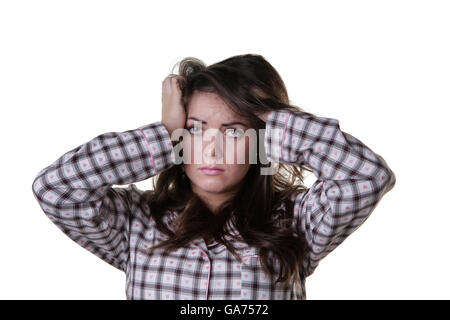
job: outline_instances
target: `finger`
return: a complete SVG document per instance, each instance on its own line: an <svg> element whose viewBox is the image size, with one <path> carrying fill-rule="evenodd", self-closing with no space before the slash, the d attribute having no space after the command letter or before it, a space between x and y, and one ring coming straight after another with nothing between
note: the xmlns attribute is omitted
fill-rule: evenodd
<svg viewBox="0 0 450 320"><path fill-rule="evenodd" d="M185 83L185 80L183 76L178 76L178 78L177 76L175 80L176 82L176 87L179 89L181 89L182 85L183 87Z"/></svg>
<svg viewBox="0 0 450 320"><path fill-rule="evenodd" d="M169 80L168 81L171 85L175 80L176 82L177 75L173 74L170 74L168 77Z"/></svg>
<svg viewBox="0 0 450 320"><path fill-rule="evenodd" d="M177 79L177 83L180 85L184 84L182 85L184 85L186 81L185 77L181 76L178 76Z"/></svg>
<svg viewBox="0 0 450 320"><path fill-rule="evenodd" d="M168 82L170 83L171 82L171 78L172 78L177 75L174 74L169 74L168 77L167 75L163 81L163 83L168 83Z"/></svg>
<svg viewBox="0 0 450 320"><path fill-rule="evenodd" d="M165 86L166 88L170 86L170 78L166 77L166 78L163 82L162 84L164 88Z"/></svg>

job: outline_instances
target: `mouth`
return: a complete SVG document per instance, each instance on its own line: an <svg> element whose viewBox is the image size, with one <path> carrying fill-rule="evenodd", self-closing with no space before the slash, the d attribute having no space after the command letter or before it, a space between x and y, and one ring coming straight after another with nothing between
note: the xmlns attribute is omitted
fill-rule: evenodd
<svg viewBox="0 0 450 320"><path fill-rule="evenodd" d="M208 175L218 175L224 172L224 170L219 168L220 167L203 167L199 169L205 174Z"/></svg>

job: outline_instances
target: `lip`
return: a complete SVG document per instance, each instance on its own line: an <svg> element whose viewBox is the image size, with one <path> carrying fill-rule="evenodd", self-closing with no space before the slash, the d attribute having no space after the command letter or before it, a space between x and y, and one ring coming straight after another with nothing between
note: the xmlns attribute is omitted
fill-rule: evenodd
<svg viewBox="0 0 450 320"><path fill-rule="evenodd" d="M206 166L199 169L203 169L216 170L219 170L224 171L224 170L216 166Z"/></svg>
<svg viewBox="0 0 450 320"><path fill-rule="evenodd" d="M207 175L216 175L220 174L224 172L224 170L217 167L204 167L199 169Z"/></svg>

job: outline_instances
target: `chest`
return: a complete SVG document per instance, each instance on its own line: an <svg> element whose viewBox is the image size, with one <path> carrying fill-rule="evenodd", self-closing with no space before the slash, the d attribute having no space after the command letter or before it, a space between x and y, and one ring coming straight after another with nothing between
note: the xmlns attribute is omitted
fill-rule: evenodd
<svg viewBox="0 0 450 320"><path fill-rule="evenodd" d="M158 230L151 228L133 236L130 240L130 252L126 276L126 291L127 299L188 300L231 299L229 300L248 299L262 300L267 299L275 300L280 299L302 299L303 291L300 286L273 284L269 275L264 272L260 261L259 250L244 243L233 243L238 249L238 260L223 244L215 245L211 250L210 246L213 242L213 238L199 239L193 242L188 246L169 252L164 252L160 250L149 251L150 247L166 239Z"/></svg>

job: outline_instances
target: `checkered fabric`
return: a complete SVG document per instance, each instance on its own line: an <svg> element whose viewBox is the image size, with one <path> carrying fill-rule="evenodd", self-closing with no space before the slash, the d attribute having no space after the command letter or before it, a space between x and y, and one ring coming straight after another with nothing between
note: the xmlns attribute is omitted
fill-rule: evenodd
<svg viewBox="0 0 450 320"><path fill-rule="evenodd" d="M148 248L168 238L156 229L148 207L142 212L138 203L143 192L133 184L151 177L174 165L174 151L168 132L162 122L154 122L129 131L104 133L64 154L53 163L39 172L32 185L33 194L47 217L71 239L109 264L126 273L126 299L179 299L184 300L227 299L275 299L291 300L306 299L305 279L285 285L272 285L270 277L264 273L259 260L259 249L243 243L236 243L242 262L238 261L224 246L214 241L208 246L202 238L194 241L188 246L166 254L161 249L149 254ZM307 191L293 196L295 223L292 227L305 235L309 250L303 263L306 278L312 273L322 259L341 243L366 220L384 195L393 188L397 179L382 157L374 152L353 136L340 130L338 120L315 116L299 111L284 110L271 112L267 117L264 144L267 157L274 162L296 165L305 164L312 168L317 180ZM170 211L163 220L169 228L178 213ZM128 185L119 188L112 185ZM231 227L232 234L237 231Z"/></svg>

